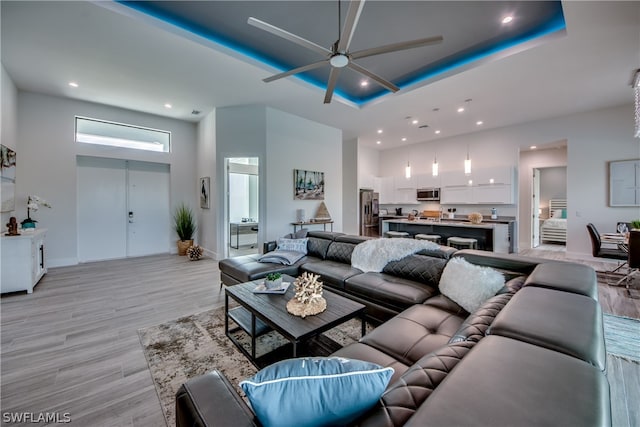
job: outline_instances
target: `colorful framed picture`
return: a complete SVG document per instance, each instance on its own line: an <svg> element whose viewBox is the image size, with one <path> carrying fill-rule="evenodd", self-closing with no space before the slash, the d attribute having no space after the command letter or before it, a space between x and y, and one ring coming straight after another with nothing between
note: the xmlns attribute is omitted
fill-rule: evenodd
<svg viewBox="0 0 640 427"><path fill-rule="evenodd" d="M199 189L200 197L200 207L204 209L210 209L210 177L201 177L200 180L200 191Z"/></svg>
<svg viewBox="0 0 640 427"><path fill-rule="evenodd" d="M324 200L324 187L325 183L324 178L324 172L311 171L296 169L294 169L294 200Z"/></svg>

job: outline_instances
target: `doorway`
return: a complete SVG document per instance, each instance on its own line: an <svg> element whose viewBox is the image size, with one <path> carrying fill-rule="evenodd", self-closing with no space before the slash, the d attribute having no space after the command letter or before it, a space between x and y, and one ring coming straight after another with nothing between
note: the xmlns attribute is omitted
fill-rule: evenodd
<svg viewBox="0 0 640 427"><path fill-rule="evenodd" d="M171 225L169 197L170 177L169 165L147 162L79 156L77 160L78 237L78 258L80 262L86 262L140 256L170 252L170 239Z"/></svg>
<svg viewBox="0 0 640 427"><path fill-rule="evenodd" d="M227 175L225 180L227 188L226 212L227 248L228 256L235 256L259 253L258 243L259 217L259 159L255 157L235 157L225 159Z"/></svg>

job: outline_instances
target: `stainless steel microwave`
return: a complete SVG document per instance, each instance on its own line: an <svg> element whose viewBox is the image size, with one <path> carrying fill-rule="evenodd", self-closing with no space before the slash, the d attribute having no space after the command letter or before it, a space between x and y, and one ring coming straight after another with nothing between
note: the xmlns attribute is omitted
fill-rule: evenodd
<svg viewBox="0 0 640 427"><path fill-rule="evenodd" d="M417 189L417 201L440 201L440 188L424 188L422 189Z"/></svg>

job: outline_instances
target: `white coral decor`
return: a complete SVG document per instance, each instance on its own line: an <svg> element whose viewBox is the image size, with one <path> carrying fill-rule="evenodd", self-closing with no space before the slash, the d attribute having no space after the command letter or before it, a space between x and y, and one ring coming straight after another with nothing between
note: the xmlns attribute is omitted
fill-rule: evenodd
<svg viewBox="0 0 640 427"><path fill-rule="evenodd" d="M321 276L305 272L294 281L294 297L287 304L287 309L289 313L303 317L320 313L326 309L326 300L322 297L323 289L323 283L318 280Z"/></svg>

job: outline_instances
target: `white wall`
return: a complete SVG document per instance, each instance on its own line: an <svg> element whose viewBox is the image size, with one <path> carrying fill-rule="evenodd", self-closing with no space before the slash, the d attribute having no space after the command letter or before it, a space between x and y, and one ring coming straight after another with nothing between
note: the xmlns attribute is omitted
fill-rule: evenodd
<svg viewBox="0 0 640 427"><path fill-rule="evenodd" d="M342 232L357 235L360 233L359 228L359 179L360 171L358 159L359 157L359 149L357 139L345 140L342 145L342 168L343 174L342 197L342 219L343 223Z"/></svg>
<svg viewBox="0 0 640 427"><path fill-rule="evenodd" d="M567 184L566 167L544 167L539 169L540 171L540 191L539 198L541 207L549 207L549 200L554 199L566 199L566 188Z"/></svg>
<svg viewBox="0 0 640 427"><path fill-rule="evenodd" d="M215 112L216 152L215 162L216 166L216 177L215 181L216 197L211 199L215 206L216 221L215 226L217 238L215 242L215 250L217 259L225 257L228 243L228 230L224 228L228 221L225 207L227 202L226 197L226 177L225 158L236 157L258 157L259 166L259 212L260 224L258 234L258 246L260 247L264 241L267 227L266 218L267 183L265 170L267 165L266 156L266 107L259 105L242 106L217 108Z"/></svg>
<svg viewBox="0 0 640 427"><path fill-rule="evenodd" d="M18 92L14 83L2 64L0 64L0 68L1 74L0 78L1 82L0 93L1 98L0 121L0 143L12 149L17 152L17 106ZM4 225L8 222L10 217L16 215L15 211L2 213L1 217L2 231L6 230ZM15 161L20 162L19 152Z"/></svg>
<svg viewBox="0 0 640 427"><path fill-rule="evenodd" d="M258 243L275 239L292 231L291 222L296 221L296 209L305 208L307 218L313 218L321 201L297 201L293 199L293 169L302 169L325 172L325 203L334 221L334 230L342 231L342 134L340 130L316 123L303 118L261 105L217 108L216 113L216 149L218 204L217 232L220 237L217 241L217 256L224 256L228 232L224 228L225 180L224 159L231 157L259 157L260 198Z"/></svg>
<svg viewBox="0 0 640 427"><path fill-rule="evenodd" d="M218 234L216 223L219 217L218 192L218 178L216 166L216 113L214 109L198 123L197 132L197 155L196 166L198 178L203 177L210 177L210 209L199 208L199 203L196 208L198 225L197 236L198 244L204 248L213 258L218 258L217 248Z"/></svg>
<svg viewBox="0 0 640 427"><path fill-rule="evenodd" d="M633 115L634 107L630 104L554 118L439 140L437 144L425 143L383 152L386 161L380 164L380 175L401 175L409 154L414 173L427 173L436 149L442 172L454 167L461 168L468 144L473 167L488 167L500 165L518 166L519 151L533 145L539 146L557 141L567 140L567 163L568 238L567 253L570 257L588 257L592 251L585 224L592 222L603 231L612 231L617 221L627 221L640 215L638 207L608 207L607 161L640 158L640 140L633 137L634 119ZM522 190L530 187L526 181L519 184L519 205L516 209L519 220L519 233L529 232L530 194ZM528 172L520 164L519 177L527 176ZM506 214L504 208L500 208L500 215Z"/></svg>
<svg viewBox="0 0 640 427"><path fill-rule="evenodd" d="M17 216L20 222L26 215L26 199L29 194L37 194L52 203L52 209L42 209L34 215L39 222L38 226L49 230L47 237L47 252L50 266L69 265L77 263L77 225L76 156L81 155L126 159L165 163L170 164L171 176L170 192L172 208L183 201L195 210L198 186L194 165L196 161L196 124L92 103L20 91L18 95L18 127L16 195ZM74 118L78 115L172 131L172 153L155 153L74 143Z"/></svg>
<svg viewBox="0 0 640 427"><path fill-rule="evenodd" d="M307 218L314 218L321 201L294 200L293 170L298 169L325 172L325 204L334 222L333 227L334 231L343 231L343 189L342 132L343 131L267 107L267 183L267 208L266 239L272 240L292 231L291 222L296 221L296 209L305 208ZM309 226L315 230L319 226Z"/></svg>

